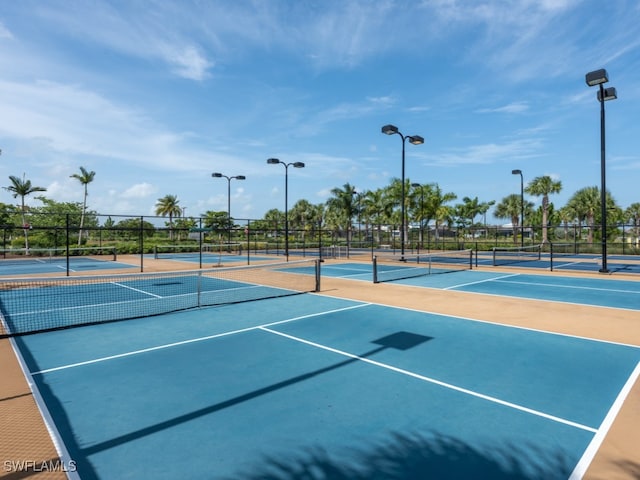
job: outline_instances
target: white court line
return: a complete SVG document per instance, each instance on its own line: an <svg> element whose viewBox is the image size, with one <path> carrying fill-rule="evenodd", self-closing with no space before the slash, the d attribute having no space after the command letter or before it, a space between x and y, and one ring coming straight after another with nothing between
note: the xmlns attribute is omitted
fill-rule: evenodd
<svg viewBox="0 0 640 480"><path fill-rule="evenodd" d="M593 287L570 285L565 285L552 283L534 282L505 281L496 277L495 281L506 283L517 284L530 285L548 287L571 289L599 291L606 292L627 293L640 294L640 291L632 290L615 289L598 287Z"/></svg>
<svg viewBox="0 0 640 480"><path fill-rule="evenodd" d="M325 350L380 367L430 383L504 406L573 427L594 433L596 433L597 429L568 420L500 399L451 384L429 377L383 363L320 344L287 334L273 330L265 326L260 328L265 331L318 348Z"/></svg>
<svg viewBox="0 0 640 480"><path fill-rule="evenodd" d="M490 282L498 280L505 278L511 278L509 277L519 276L520 274L516 273L518 274L509 274L490 278L456 285L451 285L453 286L443 288L443 290L447 290L457 288L463 287L471 285Z"/></svg>
<svg viewBox="0 0 640 480"><path fill-rule="evenodd" d="M115 282L109 282L114 285L127 289L157 298L162 298L162 296L154 294L145 290L143 290L126 285L121 283Z"/></svg>
<svg viewBox="0 0 640 480"><path fill-rule="evenodd" d="M242 333L267 327L291 322L303 319L315 317L338 312L345 311L370 305L369 303L363 303L356 305L310 314L300 316L278 321L217 334L157 346L89 360L33 372L30 375L35 375L44 374L52 372L106 361L140 354L144 353L202 341Z"/></svg>
<svg viewBox="0 0 640 480"><path fill-rule="evenodd" d="M587 471L594 457L602 444L631 389L640 376L640 362L639 362L618 395L603 422L570 476L568 480L580 480Z"/></svg>
<svg viewBox="0 0 640 480"><path fill-rule="evenodd" d="M328 270L347 270L349 271L354 270L361 271L367 273L371 272L371 268L361 268L363 269L353 267L349 268L347 268L336 266L327 266L323 268L323 270L327 269Z"/></svg>
<svg viewBox="0 0 640 480"><path fill-rule="evenodd" d="M553 267L554 269L572 266L579 265L583 264L585 262L581 261L576 261L574 262L566 262L558 265L554 264Z"/></svg>
<svg viewBox="0 0 640 480"><path fill-rule="evenodd" d="M29 388L33 395L34 400L40 413L46 428L58 455L63 464L66 468L66 475L68 480L80 480L79 474L71 467L74 462L68 451L45 402L38 388L33 379L32 375L29 371L20 350L16 344L14 336L9 339L18 362L28 384Z"/></svg>

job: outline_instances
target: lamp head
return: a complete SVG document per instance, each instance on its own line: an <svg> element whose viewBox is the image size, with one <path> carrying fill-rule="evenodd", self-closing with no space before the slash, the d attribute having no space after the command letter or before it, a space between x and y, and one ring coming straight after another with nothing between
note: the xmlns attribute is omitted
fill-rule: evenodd
<svg viewBox="0 0 640 480"><path fill-rule="evenodd" d="M522 171L519 169L514 169L513 171L512 169L512 174L517 175L522 175Z"/></svg>
<svg viewBox="0 0 640 480"><path fill-rule="evenodd" d="M244 180L247 178L243 175L240 175L233 177L238 180Z"/></svg>
<svg viewBox="0 0 640 480"><path fill-rule="evenodd" d="M414 145L419 145L424 143L424 138L418 135L413 135L415 136L411 136L407 137L410 143Z"/></svg>
<svg viewBox="0 0 640 480"><path fill-rule="evenodd" d="M598 101L602 102L603 101L607 101L617 99L617 93L615 87L610 87L603 89L602 93L605 95L601 95L601 91L599 89L597 92L597 97Z"/></svg>
<svg viewBox="0 0 640 480"><path fill-rule="evenodd" d="M399 133L397 127L393 125L389 124L382 127L381 131L385 134L390 135Z"/></svg>
<svg viewBox="0 0 640 480"><path fill-rule="evenodd" d="M608 77L607 73L605 69L601 69L587 73L585 79L588 86L595 86L604 83L608 83Z"/></svg>
<svg viewBox="0 0 640 480"><path fill-rule="evenodd" d="M270 164L276 164L281 163L279 159L275 158L269 158L268 160L267 158L267 163Z"/></svg>
<svg viewBox="0 0 640 480"><path fill-rule="evenodd" d="M219 178L221 178L223 175L221 173L215 172L216 173L212 173L212 177Z"/></svg>
<svg viewBox="0 0 640 480"><path fill-rule="evenodd" d="M415 188L421 188L422 186L421 184L417 183L411 183L411 186Z"/></svg>
<svg viewBox="0 0 640 480"><path fill-rule="evenodd" d="M305 166L306 165L302 162L294 162L293 165L294 168L304 168Z"/></svg>

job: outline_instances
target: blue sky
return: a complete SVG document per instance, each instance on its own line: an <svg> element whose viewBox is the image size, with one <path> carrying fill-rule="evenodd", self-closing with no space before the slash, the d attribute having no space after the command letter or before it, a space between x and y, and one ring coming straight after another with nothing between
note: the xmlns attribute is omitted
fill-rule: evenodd
<svg viewBox="0 0 640 480"><path fill-rule="evenodd" d="M211 177L211 172L247 176L246 181L231 181L231 215L236 218L261 218L269 208L284 209L284 167L265 163L268 157L307 164L305 169L289 169L289 206L302 197L316 204L327 200L331 189L349 182L360 191L382 187L401 175L401 138L381 134L381 126L394 123L404 135L423 135L426 144L406 147L406 177L417 183L438 183L443 190L487 202L520 192L520 179L510 171L521 168L525 181L547 174L562 182L563 191L550 199L560 207L580 188L600 185L600 120L596 89L585 86L585 73L605 67L619 98L606 104L607 187L622 208L640 200L640 3L636 0L405 0L316 0L194 1L0 0L0 185L9 186L8 175L25 176L35 185L47 188L45 195L58 201L82 201L82 186L71 177L82 166L97 173L89 188L88 207L103 214L151 215L158 197L175 194L188 216L227 208L227 180ZM0 203L16 203L7 190L2 189Z"/></svg>

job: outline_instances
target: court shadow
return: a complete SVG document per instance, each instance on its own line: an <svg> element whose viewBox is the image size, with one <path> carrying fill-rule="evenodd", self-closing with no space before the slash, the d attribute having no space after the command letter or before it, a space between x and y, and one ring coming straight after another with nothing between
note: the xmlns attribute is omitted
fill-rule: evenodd
<svg viewBox="0 0 640 480"><path fill-rule="evenodd" d="M239 471L232 479L256 480L431 480L483 479L498 480L548 480L569 478L572 468L562 455L553 456L532 447L510 445L485 451L478 449L452 437L430 432L426 434L418 433L395 433L391 434L387 440L366 450L354 449L347 460L340 460L329 456L323 448L306 448L285 458L264 458L259 465Z"/></svg>
<svg viewBox="0 0 640 480"><path fill-rule="evenodd" d="M148 436L220 411L251 400L255 398L290 386L360 361L388 349L407 350L432 339L432 337L400 331L370 342L378 346L361 355L348 357L346 360L269 385L203 408L149 426L90 446L80 446L78 439L82 432L74 432L73 428L65 407L49 386L43 376L37 375L34 379L63 439L71 458L75 461L82 478L87 479L99 478L90 460L90 456L112 448L132 442ZM28 366L35 367L37 363L26 346L22 345L23 356Z"/></svg>
<svg viewBox="0 0 640 480"><path fill-rule="evenodd" d="M640 479L640 463L634 461L628 460L623 461L619 461L613 462L616 468L623 472L625 472L629 478Z"/></svg>
<svg viewBox="0 0 640 480"><path fill-rule="evenodd" d="M432 337L401 331L381 338L371 342L380 346L360 355L350 357L346 360L266 386L209 406L147 427L82 449L84 455L90 455L135 440L201 417L226 409L255 398L290 386L360 361L388 349L406 350L432 339Z"/></svg>

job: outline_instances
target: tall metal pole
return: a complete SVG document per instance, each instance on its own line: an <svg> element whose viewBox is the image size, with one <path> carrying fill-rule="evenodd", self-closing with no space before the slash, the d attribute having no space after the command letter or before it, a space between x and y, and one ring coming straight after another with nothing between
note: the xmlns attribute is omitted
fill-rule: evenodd
<svg viewBox="0 0 640 480"><path fill-rule="evenodd" d="M287 262L289 258L289 244L288 209L288 167L292 166L295 168L304 168L305 164L302 162L296 162L286 163L276 158L271 158L267 159L267 164L280 164L284 165L285 169L285 254Z"/></svg>
<svg viewBox="0 0 640 480"><path fill-rule="evenodd" d="M230 211L230 197L231 193L230 191L231 177L226 177L228 184L228 196L227 194L228 200L228 207L227 211L228 215L228 247L227 249L230 253L231 249L231 231L232 225Z"/></svg>
<svg viewBox="0 0 640 480"><path fill-rule="evenodd" d="M524 245L524 189L523 174L520 169L516 169L512 170L512 175L520 175L521 185L520 200L521 204L520 215L521 243L521 247L525 246Z"/></svg>
<svg viewBox="0 0 640 480"><path fill-rule="evenodd" d="M605 111L604 102L610 100L617 99L617 94L616 89L612 87L604 89L603 84L608 82L608 75L605 69L599 69L586 74L585 79L588 86L599 86L597 97L600 104L600 109L601 125L600 127L601 139L601 219L602 265L599 271L603 273L608 273L607 262L607 217L606 194L606 171L605 148Z"/></svg>
<svg viewBox="0 0 640 480"><path fill-rule="evenodd" d="M402 160L401 183L402 181L401 190L401 225L400 232L401 252L401 256L400 260L404 261L405 245L405 165L405 140L408 139L413 145L419 145L424 143L424 138L418 135L410 136L404 136L395 125L386 125L381 128L382 133L389 135L396 134L400 136L402 143Z"/></svg>
<svg viewBox="0 0 640 480"><path fill-rule="evenodd" d="M605 94L603 84L599 83L599 96L601 107L600 111L601 127L600 129L601 143L601 219L602 263L600 271L602 273L608 273L607 262L607 218L606 195L606 170L605 147L605 108L604 104L605 100Z"/></svg>
<svg viewBox="0 0 640 480"><path fill-rule="evenodd" d="M290 260L289 259L289 234L288 211L288 168L289 164L284 163L285 169L285 253L286 261Z"/></svg>
<svg viewBox="0 0 640 480"><path fill-rule="evenodd" d="M521 171L520 175L521 183L521 194L520 198L521 202L521 247L524 247L524 194L523 179L523 175Z"/></svg>
<svg viewBox="0 0 640 480"><path fill-rule="evenodd" d="M402 162L401 183L402 181L401 190L401 228L400 232L401 252L401 260L404 260L405 250L405 214L406 216L405 207L405 137L401 135L402 141Z"/></svg>
<svg viewBox="0 0 640 480"><path fill-rule="evenodd" d="M212 173L212 177L217 178L226 178L228 183L228 193L227 198L228 202L228 207L227 211L228 217L228 244L227 249L230 253L231 249L231 238L232 222L230 212L230 198L231 194L230 189L231 180L234 179L241 180L245 180L246 178L244 175L228 176L218 172Z"/></svg>

